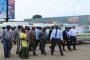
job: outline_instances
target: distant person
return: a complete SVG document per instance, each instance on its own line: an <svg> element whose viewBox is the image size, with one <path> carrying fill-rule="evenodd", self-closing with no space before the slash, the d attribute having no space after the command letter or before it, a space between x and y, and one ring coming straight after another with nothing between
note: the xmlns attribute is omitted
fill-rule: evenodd
<svg viewBox="0 0 90 60"><path fill-rule="evenodd" d="M49 31L49 39L50 41L50 37L52 32L54 28L54 27L53 25Z"/></svg>
<svg viewBox="0 0 90 60"><path fill-rule="evenodd" d="M50 40L51 34L54 28L54 27L53 25L49 31L49 42ZM51 45L50 48L51 50Z"/></svg>
<svg viewBox="0 0 90 60"><path fill-rule="evenodd" d="M76 30L74 25L69 31L68 34L69 34L70 44L74 45L73 46L73 50L77 50L76 47ZM70 48L71 50L71 47Z"/></svg>
<svg viewBox="0 0 90 60"><path fill-rule="evenodd" d="M20 53L19 51L19 56L22 58L28 58L28 45L27 36L26 32L24 28L22 28L20 34L20 39L21 43L20 41L21 46Z"/></svg>
<svg viewBox="0 0 90 60"><path fill-rule="evenodd" d="M12 40L12 32L10 31L11 27L8 25L4 31L3 30L2 36L2 40L1 41L3 42L4 48L4 57L7 58L11 55L9 55L10 53L10 40Z"/></svg>
<svg viewBox="0 0 90 60"><path fill-rule="evenodd" d="M45 32L47 33L47 40L50 40L49 37L50 39L49 35L50 27L47 27Z"/></svg>
<svg viewBox="0 0 90 60"><path fill-rule="evenodd" d="M68 35L68 30L69 32L68 27L65 27L65 30L63 32L63 41L64 39L63 47L63 51L67 51L65 49L65 42L67 45L67 47L70 51L70 45Z"/></svg>
<svg viewBox="0 0 90 60"><path fill-rule="evenodd" d="M35 31L34 30L36 29L33 28L29 30L28 28L28 40L29 44L28 49L28 53L31 49L33 51L33 55L37 56L36 52L36 48L35 35Z"/></svg>
<svg viewBox="0 0 90 60"><path fill-rule="evenodd" d="M12 35L12 40L11 38L10 42L9 46L10 44L10 50L9 54L11 54L11 52L13 45L13 32L14 30L12 26L10 29L10 31Z"/></svg>
<svg viewBox="0 0 90 60"><path fill-rule="evenodd" d="M62 32L61 31L58 27L57 25L53 31L52 31L50 39L51 41L51 46L52 44L51 49L51 55L53 55L54 50L56 43L58 44L61 56L62 55L64 55L62 49L61 44L62 36Z"/></svg>
<svg viewBox="0 0 90 60"><path fill-rule="evenodd" d="M35 35L36 47L37 47L40 41L39 37L40 31L39 32L39 27L35 28L34 32L35 30Z"/></svg>
<svg viewBox="0 0 90 60"><path fill-rule="evenodd" d="M16 54L18 54L20 50L20 39L19 35L20 37L21 28L23 28L23 27L19 25L14 31L13 36L14 40L16 43L17 47Z"/></svg>
<svg viewBox="0 0 90 60"><path fill-rule="evenodd" d="M40 46L41 54L47 55L46 54L45 47L47 35L45 31L47 29L43 28L43 30L41 27L40 32L40 36L39 34L40 42Z"/></svg>

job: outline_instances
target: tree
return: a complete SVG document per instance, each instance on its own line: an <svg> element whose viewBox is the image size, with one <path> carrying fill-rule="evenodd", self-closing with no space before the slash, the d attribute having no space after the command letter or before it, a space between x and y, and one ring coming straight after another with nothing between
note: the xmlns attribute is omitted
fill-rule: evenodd
<svg viewBox="0 0 90 60"><path fill-rule="evenodd" d="M33 19L38 18L42 18L42 16L40 15L35 15L34 14Z"/></svg>

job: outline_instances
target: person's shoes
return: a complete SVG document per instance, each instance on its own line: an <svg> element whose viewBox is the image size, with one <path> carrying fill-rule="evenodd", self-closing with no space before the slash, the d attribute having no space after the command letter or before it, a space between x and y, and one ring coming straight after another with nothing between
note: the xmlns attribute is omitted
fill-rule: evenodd
<svg viewBox="0 0 90 60"><path fill-rule="evenodd" d="M72 49L70 48L67 50L72 51Z"/></svg>
<svg viewBox="0 0 90 60"><path fill-rule="evenodd" d="M35 56L37 56L37 54L35 53L32 54Z"/></svg>
<svg viewBox="0 0 90 60"><path fill-rule="evenodd" d="M78 49L74 49L72 50L76 50Z"/></svg>
<svg viewBox="0 0 90 60"><path fill-rule="evenodd" d="M43 53L45 55L48 53Z"/></svg>
<svg viewBox="0 0 90 60"><path fill-rule="evenodd" d="M51 45L49 48L51 49Z"/></svg>
<svg viewBox="0 0 90 60"><path fill-rule="evenodd" d="M66 51L64 48L63 51Z"/></svg>
<svg viewBox="0 0 90 60"><path fill-rule="evenodd" d="M8 53L11 55L11 52Z"/></svg>
<svg viewBox="0 0 90 60"><path fill-rule="evenodd" d="M68 48L69 51L72 51L71 48Z"/></svg>
<svg viewBox="0 0 90 60"><path fill-rule="evenodd" d="M16 54L19 54L17 51Z"/></svg>
<svg viewBox="0 0 90 60"><path fill-rule="evenodd" d="M69 49L70 52L73 50Z"/></svg>
<svg viewBox="0 0 90 60"><path fill-rule="evenodd" d="M61 54L61 56L64 56L64 54Z"/></svg>
<svg viewBox="0 0 90 60"><path fill-rule="evenodd" d="M54 55L52 52L51 55Z"/></svg>
<svg viewBox="0 0 90 60"><path fill-rule="evenodd" d="M46 55L48 53L42 52L44 53L40 53Z"/></svg>
<svg viewBox="0 0 90 60"><path fill-rule="evenodd" d="M4 58L9 58L9 56L4 56Z"/></svg>

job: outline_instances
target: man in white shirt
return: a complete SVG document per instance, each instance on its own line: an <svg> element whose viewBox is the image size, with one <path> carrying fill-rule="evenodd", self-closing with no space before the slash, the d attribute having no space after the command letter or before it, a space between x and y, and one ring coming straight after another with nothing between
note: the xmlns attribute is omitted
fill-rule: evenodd
<svg viewBox="0 0 90 60"><path fill-rule="evenodd" d="M76 50L76 33L75 26L73 26L69 31L68 33L70 41L70 42L73 46L73 50ZM71 50L71 47L70 48Z"/></svg>
<svg viewBox="0 0 90 60"><path fill-rule="evenodd" d="M39 36L40 32L39 28L40 30L40 27L37 27L35 30L35 34L36 40L35 38L36 43L36 47L37 47L40 41Z"/></svg>
<svg viewBox="0 0 90 60"><path fill-rule="evenodd" d="M49 35L50 27L47 27L45 33L46 31L47 36L47 40L50 40Z"/></svg>
<svg viewBox="0 0 90 60"><path fill-rule="evenodd" d="M62 49L61 44L61 40L63 40L62 37L62 33L60 29L59 30L57 25L54 30L52 32L50 37L51 43L51 55L53 55L54 50L56 43L58 44L61 55L64 55Z"/></svg>

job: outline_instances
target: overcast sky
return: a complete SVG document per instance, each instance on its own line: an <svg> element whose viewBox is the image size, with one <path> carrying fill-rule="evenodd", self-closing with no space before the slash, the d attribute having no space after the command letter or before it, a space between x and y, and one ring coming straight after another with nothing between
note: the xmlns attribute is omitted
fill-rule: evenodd
<svg viewBox="0 0 90 60"><path fill-rule="evenodd" d="M41 17L45 17L43 18L48 17L55 17L66 16L70 16L74 15L74 7L75 9L75 15L90 15L90 0L15 0L15 17L16 15L15 19L17 20L21 20L20 21L27 18L32 18L32 16L38 14L43 16Z"/></svg>

